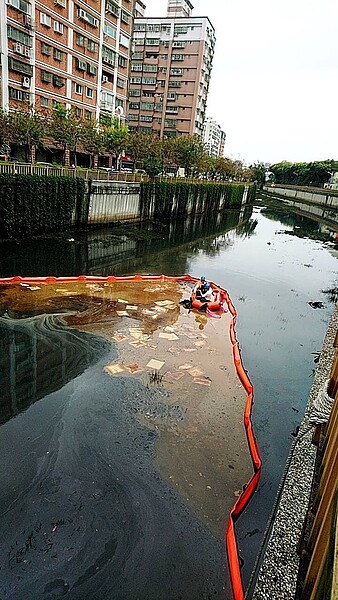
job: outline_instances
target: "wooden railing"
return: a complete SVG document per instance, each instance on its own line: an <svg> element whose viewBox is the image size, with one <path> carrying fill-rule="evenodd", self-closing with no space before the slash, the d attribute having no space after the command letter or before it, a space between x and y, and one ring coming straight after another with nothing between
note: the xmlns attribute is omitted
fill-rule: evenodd
<svg viewBox="0 0 338 600"><path fill-rule="evenodd" d="M330 382L328 388L328 394L334 401L329 421L326 425L322 425L317 429L318 449L319 457L317 473L317 482L313 501L308 514L309 531L303 552L307 557L307 567L305 576L298 589L299 593L297 597L303 600L338 600L338 513L337 509L338 495L338 355L337 351L338 341L338 331L335 342L336 356L332 368Z"/></svg>

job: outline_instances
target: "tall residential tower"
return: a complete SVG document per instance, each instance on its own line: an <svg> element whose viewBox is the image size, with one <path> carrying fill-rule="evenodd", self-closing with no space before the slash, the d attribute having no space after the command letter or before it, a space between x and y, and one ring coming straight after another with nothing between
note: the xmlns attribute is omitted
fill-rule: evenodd
<svg viewBox="0 0 338 600"><path fill-rule="evenodd" d="M6 109L33 106L38 110L51 108L55 103L60 103L69 108L74 107L77 114L89 118L98 118L101 112L113 115L118 107L120 113L125 113L128 87L129 64L135 0L0 0L0 39L1 65L0 74L1 106Z"/></svg>
<svg viewBox="0 0 338 600"><path fill-rule="evenodd" d="M129 129L157 135L161 138L170 136L202 134L215 45L215 31L208 17L192 17L193 6L189 0L168 0L167 18L147 18L143 16L135 18L131 64L128 113L128 123Z"/></svg>

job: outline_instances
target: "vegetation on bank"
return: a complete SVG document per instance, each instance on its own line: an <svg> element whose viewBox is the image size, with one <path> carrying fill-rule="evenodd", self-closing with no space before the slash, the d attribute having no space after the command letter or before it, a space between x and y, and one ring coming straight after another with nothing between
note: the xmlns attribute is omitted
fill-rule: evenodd
<svg viewBox="0 0 338 600"><path fill-rule="evenodd" d="M76 221L80 224L86 221L87 213L85 187L85 182L81 179L65 177L43 177L31 175L14 175L1 174L0 179L0 225L1 237L6 238L31 236L47 233L56 233L68 229L71 225L73 215L75 210Z"/></svg>
<svg viewBox="0 0 338 600"><path fill-rule="evenodd" d="M241 206L245 187L244 184L224 184L207 182L203 183L171 182L165 182L163 181L154 183L150 182L145 182L141 183L140 199L141 213L141 218L146 218L150 214L150 210L153 210L153 217L155 221L167 221L171 219L180 217L184 218L188 213L192 215L197 213L216 212L229 208L237 208ZM255 196L255 186L250 186L250 193L248 199L250 202Z"/></svg>
<svg viewBox="0 0 338 600"><path fill-rule="evenodd" d="M15 175L1 174L0 179L0 226L1 238L25 237L46 234L56 234L71 228L74 223L78 229L88 224L90 186L87 194L86 183L81 178L25 175ZM171 219L184 218L189 214L193 215L201 213L216 214L228 208L239 208L242 204L245 185L240 184L169 182L149 182L141 184L140 199L140 220L153 219L158 222L166 222ZM255 198L255 185L249 186L247 203Z"/></svg>
<svg viewBox="0 0 338 600"><path fill-rule="evenodd" d="M181 137L171 137L161 140L156 136L138 132L132 132L116 117L102 117L99 122L77 116L75 109L67 109L61 105L56 105L53 110L44 112L25 110L18 110L7 112L0 110L0 154L4 158L10 156L14 147L17 153L24 154L26 163L32 162L33 148L37 154L48 154L52 163L66 163L66 155L70 154L70 164L78 165L78 158L80 166L93 167L100 156L102 160L111 157L114 166L118 166L118 158L124 153L129 157L134 168L143 168L150 177L162 174L175 174L181 168L186 176L203 178L209 180L234 181L256 181L263 184L265 177L264 165L257 164L247 167L240 161L222 157L212 157L206 151L199 137L195 136Z"/></svg>
<svg viewBox="0 0 338 600"><path fill-rule="evenodd" d="M270 180L277 184L312 186L321 187L328 182L335 172L338 172L338 162L333 160L324 160L326 161L321 161L306 163L292 163L285 161L271 165L269 170L272 175L270 175Z"/></svg>

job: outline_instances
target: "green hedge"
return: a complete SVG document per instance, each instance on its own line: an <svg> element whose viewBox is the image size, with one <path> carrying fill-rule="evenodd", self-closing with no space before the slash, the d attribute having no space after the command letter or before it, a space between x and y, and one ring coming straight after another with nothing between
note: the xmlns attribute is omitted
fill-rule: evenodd
<svg viewBox="0 0 338 600"><path fill-rule="evenodd" d="M141 195L140 199L141 209L141 214L144 218L149 212L152 202L154 202L154 220L168 220L173 217L185 217L188 213L192 214L223 210L227 208L236 208L241 207L245 184L198 183L184 182L162 182L145 182L141 183ZM256 191L250 189L250 196L253 200Z"/></svg>
<svg viewBox="0 0 338 600"><path fill-rule="evenodd" d="M71 225L72 216L76 207L76 220L82 220L86 209L85 182L81 179L66 177L52 177L29 175L13 175L1 174L0 179L0 238L22 237L47 233L55 233L68 229Z"/></svg>

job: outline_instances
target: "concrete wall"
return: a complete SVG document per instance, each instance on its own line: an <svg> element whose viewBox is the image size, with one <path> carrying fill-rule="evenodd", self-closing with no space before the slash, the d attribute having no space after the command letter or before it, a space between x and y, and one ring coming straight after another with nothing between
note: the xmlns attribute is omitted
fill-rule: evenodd
<svg viewBox="0 0 338 600"><path fill-rule="evenodd" d="M326 190L322 192L298 189L288 187L276 186L264 186L263 190L274 196L282 198L284 203L291 206L301 212L308 214L316 219L337 223L338 217L338 196L331 193Z"/></svg>
<svg viewBox="0 0 338 600"><path fill-rule="evenodd" d="M140 183L109 182L93 181L91 185L88 224L93 224L108 223L120 221L137 220L140 216Z"/></svg>
<svg viewBox="0 0 338 600"><path fill-rule="evenodd" d="M138 220L143 216L150 219L153 217L156 203L153 197L146 215L141 215L140 196L140 183L134 183L93 181L89 190L90 195L88 221L88 225L113 223L120 221L129 221ZM174 196L171 211L175 216L179 202L178 198ZM249 186L245 186L242 201L242 205L246 204L248 196ZM190 197L187 206L187 214L191 214L193 207L192 197ZM221 197L219 207L220 211L224 209L225 196Z"/></svg>
<svg viewBox="0 0 338 600"><path fill-rule="evenodd" d="M317 204L323 206L334 208L338 208L338 195L332 194L328 190L318 191L319 190L312 191L308 189L304 190L300 188L295 188L287 187L276 185L272 186L267 184L263 189L268 192L275 195L282 196L295 199L299 201L303 200L312 204Z"/></svg>

